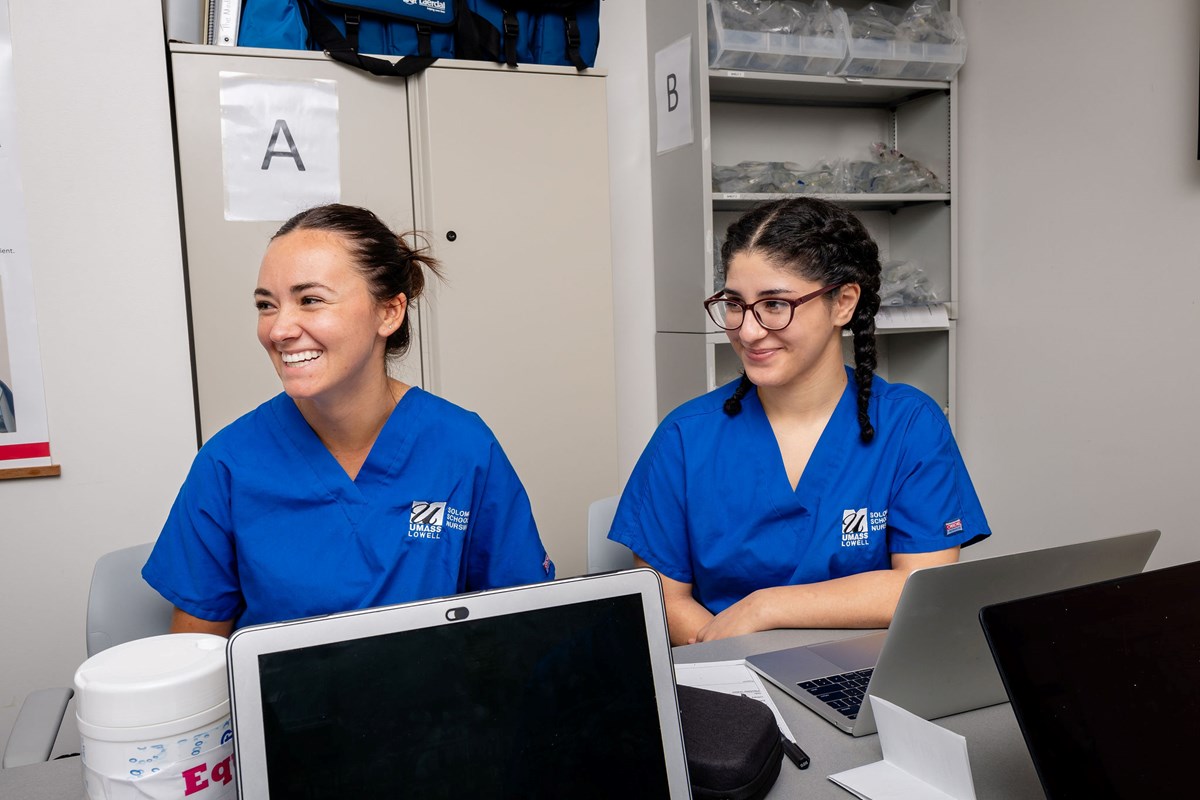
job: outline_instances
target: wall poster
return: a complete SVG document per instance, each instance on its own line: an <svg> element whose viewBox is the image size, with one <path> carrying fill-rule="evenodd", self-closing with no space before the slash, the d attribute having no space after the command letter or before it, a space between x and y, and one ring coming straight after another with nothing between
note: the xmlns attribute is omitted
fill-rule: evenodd
<svg viewBox="0 0 1200 800"><path fill-rule="evenodd" d="M17 138L16 98L8 0L0 0L0 470L49 466L51 462L46 409L36 318L31 264Z"/></svg>

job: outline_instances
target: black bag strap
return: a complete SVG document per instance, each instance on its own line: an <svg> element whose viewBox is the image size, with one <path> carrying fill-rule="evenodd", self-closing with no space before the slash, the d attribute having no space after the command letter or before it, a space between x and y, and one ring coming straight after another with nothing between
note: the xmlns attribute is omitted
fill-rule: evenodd
<svg viewBox="0 0 1200 800"><path fill-rule="evenodd" d="M504 64L514 68L517 64L517 36L521 31L521 24L517 19L516 14L509 8L503 8L499 11L504 15L500 22L504 36Z"/></svg>
<svg viewBox="0 0 1200 800"><path fill-rule="evenodd" d="M568 59L579 72L588 68L581 55L580 49L581 45L581 37L576 15L572 12L564 15L564 26L566 38L566 47L565 52Z"/></svg>
<svg viewBox="0 0 1200 800"><path fill-rule="evenodd" d="M569 62L579 71L589 69L581 54L581 35L575 10L585 4L579 0L542 0L509 0L503 4L502 12L503 16L502 21L504 44L504 61L508 66L517 67L516 43L519 33L519 20L513 9L518 8L544 14L561 13L564 21L565 44L564 51Z"/></svg>
<svg viewBox="0 0 1200 800"><path fill-rule="evenodd" d="M518 66L516 44L519 34L519 21L515 13L509 7L502 10L503 17L502 21L504 41L504 62L511 67Z"/></svg>
<svg viewBox="0 0 1200 800"><path fill-rule="evenodd" d="M345 36L349 48L356 52L359 50L359 31L361 24L361 15L356 12L346 12L344 15L344 22L346 31Z"/></svg>
<svg viewBox="0 0 1200 800"><path fill-rule="evenodd" d="M430 56L430 37L431 29L427 26L418 25L418 48L422 55L404 57L394 62L383 59L361 55L357 49L357 20L351 30L349 14L347 20L347 33L353 36L353 42L343 35L337 28L318 8L314 7L311 0L302 0L307 7L307 19L310 34L321 49L332 59L381 77L408 77L426 69L438 59Z"/></svg>
<svg viewBox="0 0 1200 800"><path fill-rule="evenodd" d="M415 25L419 57L430 57L432 50L432 30L431 26L425 23L416 23Z"/></svg>

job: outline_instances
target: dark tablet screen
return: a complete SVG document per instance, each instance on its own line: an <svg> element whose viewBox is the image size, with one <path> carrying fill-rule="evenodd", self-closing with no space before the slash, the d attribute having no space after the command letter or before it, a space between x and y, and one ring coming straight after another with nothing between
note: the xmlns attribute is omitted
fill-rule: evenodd
<svg viewBox="0 0 1200 800"><path fill-rule="evenodd" d="M1200 717L1200 561L1068 590L985 607L979 616L1048 798L1142 798L1194 792Z"/></svg>

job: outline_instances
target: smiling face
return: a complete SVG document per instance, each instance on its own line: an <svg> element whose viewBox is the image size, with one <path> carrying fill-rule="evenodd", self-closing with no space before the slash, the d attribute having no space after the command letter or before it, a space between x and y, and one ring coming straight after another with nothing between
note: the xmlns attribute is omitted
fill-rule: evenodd
<svg viewBox="0 0 1200 800"><path fill-rule="evenodd" d="M366 388L386 383L385 349L386 337L398 327L404 316L407 301L403 294L381 304L371 296L367 282L354 265L353 256L340 235L319 230L299 229L273 239L261 263L255 297L258 314L258 339L268 353L288 395L298 402L333 403L352 400Z"/></svg>
<svg viewBox="0 0 1200 800"><path fill-rule="evenodd" d="M727 335L745 370L747 377L760 388L788 388L818 378L839 378L842 367L841 330L850 320L859 296L859 286L848 284L833 292L796 307L791 323L783 330L771 331L763 328L753 314L746 314L741 327ZM792 270L778 265L754 249L734 254L727 265L726 296L748 304L766 298L796 299L822 288L822 284L802 277Z"/></svg>

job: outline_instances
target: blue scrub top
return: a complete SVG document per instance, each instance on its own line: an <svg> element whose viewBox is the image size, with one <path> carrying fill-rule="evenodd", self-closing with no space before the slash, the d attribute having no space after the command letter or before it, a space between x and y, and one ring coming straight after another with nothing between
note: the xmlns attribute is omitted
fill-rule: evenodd
<svg viewBox="0 0 1200 800"><path fill-rule="evenodd" d="M214 621L235 619L237 627L553 579L554 570L539 537L525 490L495 437L478 416L414 387L405 392L353 481L311 429L292 400L282 393L219 432L199 452L142 574L148 583L181 609L194 616Z"/></svg>
<svg viewBox="0 0 1200 800"><path fill-rule="evenodd" d="M692 585L695 599L716 614L760 588L815 583L867 571L889 569L891 553L922 553L969 545L990 535L987 521L943 412L933 400L915 388L874 378L869 410L876 437L863 444L857 419L857 386L849 368L847 385L794 491L790 485L776 438L755 390L745 396L740 414L730 417L721 409L736 387L736 381L682 405L662 422L639 460L621 498L609 538L625 545L666 577Z"/></svg>

